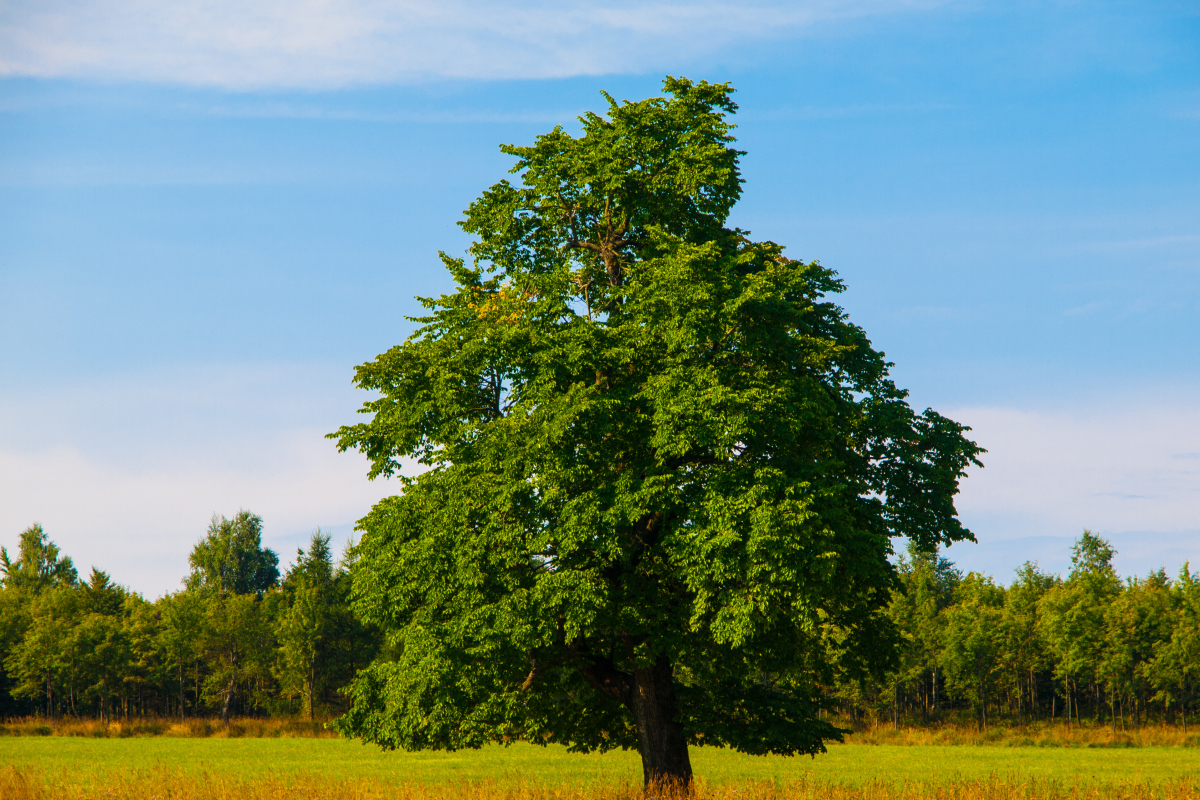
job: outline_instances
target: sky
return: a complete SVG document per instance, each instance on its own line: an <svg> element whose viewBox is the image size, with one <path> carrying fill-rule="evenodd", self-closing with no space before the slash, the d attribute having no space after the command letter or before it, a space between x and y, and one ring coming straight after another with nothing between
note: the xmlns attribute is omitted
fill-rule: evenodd
<svg viewBox="0 0 1200 800"><path fill-rule="evenodd" d="M1069 570L1070 545L1086 527L1111 540L1124 576L1200 563L1200 10L1186 2L894 0L759 2L390 2L386 0L179 0L11 0L0 5L0 544L14 551L20 532L36 520L85 573L94 565L149 598L177 590L211 517L249 509L264 518L264 541L288 563L319 526L341 543L374 502L399 490L394 481L368 481L362 456L339 453L323 435L353 421L366 395L352 387L353 368L405 339L420 296L450 289L436 251L461 253L468 241L455 225L465 207L512 165L497 145L521 143L604 105L601 90L630 101L659 94L665 74L734 84L745 188L730 222L837 270L848 287L839 302L886 355L916 409L931 407L968 425L987 453L963 483L957 507L979 542L950 546L949 559L1007 582L1026 559L1054 573Z"/></svg>

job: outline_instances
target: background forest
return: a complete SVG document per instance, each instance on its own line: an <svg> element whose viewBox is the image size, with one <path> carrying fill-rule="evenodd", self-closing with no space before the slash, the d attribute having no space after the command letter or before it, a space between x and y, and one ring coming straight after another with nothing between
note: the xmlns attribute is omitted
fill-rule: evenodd
<svg viewBox="0 0 1200 800"><path fill-rule="evenodd" d="M378 653L379 637L356 620L349 606L353 548L335 560L328 537L318 530L286 574L280 575L277 554L261 545L261 518L244 510L231 519L216 517L189 557L190 571L181 590L152 602L116 584L94 567L85 580L38 524L23 531L16 556L0 550L0 717L184 717L277 716L319 718L340 714L348 703L339 690ZM1085 530L1072 549L1072 568L1066 578L1048 574L1028 562L1007 586L974 571L965 575L943 556L910 551L898 559L899 583L888 611L900 638L898 665L883 678L842 673L825 690L829 710L858 722L931 723L970 717L981 726L1049 719L1102 722L1129 728L1151 723L1193 725L1200 664L1200 578L1185 565L1174 580L1161 569L1143 578L1120 579L1112 565L1114 550L1105 540Z"/></svg>

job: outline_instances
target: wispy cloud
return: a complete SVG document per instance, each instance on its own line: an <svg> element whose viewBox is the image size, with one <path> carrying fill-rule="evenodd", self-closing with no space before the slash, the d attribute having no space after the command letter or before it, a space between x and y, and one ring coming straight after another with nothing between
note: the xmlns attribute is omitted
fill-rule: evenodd
<svg viewBox="0 0 1200 800"><path fill-rule="evenodd" d="M263 102L259 103L199 105L179 106L180 110L205 116L247 119L291 119L422 124L470 124L474 123L497 124L536 124L555 125L577 118L585 112L586 108L518 112L450 110L432 111L367 111L351 108L332 108L288 102Z"/></svg>
<svg viewBox="0 0 1200 800"><path fill-rule="evenodd" d="M233 0L185 0L173 4L142 0L45 0L0 5L0 74L128 79L240 88L275 87L330 87L428 78L544 78L668 69L737 41L794 36L821 24L878 15L912 12L943 5L948 0L770 0L754 3L712 2L475 2L471 0L319 0L240 2Z"/></svg>
<svg viewBox="0 0 1200 800"><path fill-rule="evenodd" d="M1077 409L1062 412L1007 408L964 408L950 415L973 427L973 437L988 450L984 469L975 471L964 485L959 509L989 536L1012 538L1023 535L1076 535L1085 527L1111 531L1136 530L1182 531L1196 528L1196 509L1200 504L1200 471L1191 456L1200 445L1200 403L1193 401L1157 402L1138 397L1087 410L1085 402Z"/></svg>
<svg viewBox="0 0 1200 800"><path fill-rule="evenodd" d="M1050 571L1065 573L1069 568L1069 547L1086 527L1108 538L1120 552L1115 564L1122 575L1142 574L1163 567L1173 575L1185 561L1200 565L1200 537L1195 510L1200 502L1200 470L1190 457L1200 442L1200 405L1193 397L1122 397L1091 404L1084 400L1073 410L1046 410L988 407L962 408L949 415L973 427L972 435L987 451L984 468L975 470L964 483L958 507L965 522L977 536L978 544L964 543L951 547L947 555L965 568L993 574L1005 580L1026 560L1034 560Z"/></svg>
<svg viewBox="0 0 1200 800"><path fill-rule="evenodd" d="M1142 250L1200 243L1200 235L1190 234L1178 234L1158 237L1096 242L1089 243L1084 249L1102 252L1130 250Z"/></svg>
<svg viewBox="0 0 1200 800"><path fill-rule="evenodd" d="M1111 304L1107 301L1096 301L1067 309L1062 312L1063 316L1075 316L1087 314L1105 309Z"/></svg>
<svg viewBox="0 0 1200 800"><path fill-rule="evenodd" d="M94 564L135 589L152 596L177 589L187 570L187 556L215 512L229 516L245 507L264 517L264 539L286 561L318 526L348 536L352 525L378 500L399 490L395 481L366 481L367 460L357 453L340 453L323 435L341 422L353 421L353 410L367 396L350 388L345 369L296 365L258 365L171 369L81 382L40 392L0 395L0 545L14 548L18 532L37 520L84 572Z"/></svg>
<svg viewBox="0 0 1200 800"><path fill-rule="evenodd" d="M57 448L28 452L0 448L0 478L4 485L5 502L0 517L3 533L0 542L13 548L18 532L37 520L84 573L93 565L110 573L119 581L153 597L177 589L186 574L188 553L204 533L212 513L231 515L245 507L264 517L264 543L275 548L284 562L316 527L348 529L380 498L398 491L394 482L365 480L366 460L357 456L339 456L318 430L296 430L274 436L270 451L253 453L248 446L228 451L229 460L242 463L223 467L206 458L195 464L180 458L153 469L132 468L74 448Z"/></svg>
<svg viewBox="0 0 1200 800"><path fill-rule="evenodd" d="M883 103L879 104L860 104L841 106L819 106L785 107L761 111L742 112L739 116L743 120L783 122L822 120L835 120L886 115L925 114L931 112L960 110L964 107L943 103Z"/></svg>
<svg viewBox="0 0 1200 800"><path fill-rule="evenodd" d="M379 499L399 490L395 482L365 480L366 461L355 453L339 454L322 434L357 417L353 412L367 396L349 386L348 368L323 365L254 364L239 366L181 367L66 384L36 392L0 394L0 543L12 547L20 530L36 520L85 569L95 564L137 589L153 594L176 588L186 569L186 557L214 512L228 515L245 506L265 517L267 541L286 559L317 525L344 533ZM1173 572L1185 558L1200 565L1196 510L1200 505L1200 395L1190 386L1171 392L1162 388L1139 397L1114 398L1060 410L1001 407L942 409L974 429L971 435L989 451L964 484L958 507L981 543L952 547L949 556L967 566L1002 576L1028 558L1062 570L1072 539L1088 526L1119 541L1124 571L1140 572L1163 565ZM1042 551L1019 543L1031 537L1046 539Z"/></svg>

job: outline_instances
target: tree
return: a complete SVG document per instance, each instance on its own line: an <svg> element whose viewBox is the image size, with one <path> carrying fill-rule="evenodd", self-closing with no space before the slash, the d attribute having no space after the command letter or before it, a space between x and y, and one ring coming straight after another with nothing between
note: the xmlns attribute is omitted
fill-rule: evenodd
<svg viewBox="0 0 1200 800"><path fill-rule="evenodd" d="M971 572L956 589L956 602L947 610L944 637L945 644L942 659L947 673L958 687L966 693L979 712L980 729L987 729L987 705L992 696L1000 674L1004 632L1002 624L1004 600L1004 589L995 585L993 579Z"/></svg>
<svg viewBox="0 0 1200 800"><path fill-rule="evenodd" d="M81 657L81 669L87 695L97 698L103 720L106 725L111 721L110 699L128 672L132 655L129 639L119 617L92 612L82 617L72 631L71 636Z"/></svg>
<svg viewBox="0 0 1200 800"><path fill-rule="evenodd" d="M129 644L130 656L123 682L123 693L126 699L126 711L135 708L140 713L146 713L148 703L160 698L166 702L171 694L174 672L165 652L160 646L162 629L161 609L157 604L146 601L140 594L131 592L126 594L121 613L122 631Z"/></svg>
<svg viewBox="0 0 1200 800"><path fill-rule="evenodd" d="M37 592L45 588L62 585L74 586L79 579L70 557L60 556L58 547L51 542L40 524L35 523L20 534L18 559L12 562L5 548L0 547L0 570L3 574L3 584L7 587Z"/></svg>
<svg viewBox="0 0 1200 800"><path fill-rule="evenodd" d="M460 748L517 735L536 742L566 742L578 750L637 747L647 781L690 781L689 743L723 745L754 753L817 753L840 731L817 717L818 684L891 666L896 638L884 615L895 581L889 537L906 535L922 549L970 537L953 509L958 482L979 451L958 424L930 410L916 415L888 376L888 363L828 296L843 288L831 269L786 258L779 246L724 225L742 184L727 115L735 112L730 86L668 79L665 98L609 104L607 115L585 114L578 138L557 127L528 147L506 146L522 185L501 181L472 203L461 226L474 237L472 264L442 255L457 287L451 294L423 301L430 312L410 339L357 370L356 384L381 395L362 408L372 419L334 433L341 449L357 448L371 457L371 476L395 473L402 457L416 458L430 468L362 519L354 586L356 611L386 634L389 647L352 685L353 706L341 729L391 748Z"/></svg>
<svg viewBox="0 0 1200 800"><path fill-rule="evenodd" d="M205 538L196 544L188 559L192 572L187 581L189 588L236 594L262 593L276 584L279 578L277 554L261 545L262 518L245 510L240 510L232 520L214 514Z"/></svg>
<svg viewBox="0 0 1200 800"><path fill-rule="evenodd" d="M241 509L232 520L214 514L205 538L196 544L188 559L192 570L187 580L187 590L204 596L201 646L210 663L211 670L204 680L202 698L219 707L222 721L226 726L241 685L267 672L267 654L273 646L270 627L263 610L262 594L279 583L278 555L261 545L261 517ZM191 609L180 607L182 615L176 622L184 629L193 622ZM189 648L177 642L176 656L181 659ZM178 663L179 672L182 703L182 665Z"/></svg>
<svg viewBox="0 0 1200 800"><path fill-rule="evenodd" d="M226 726L240 687L268 674L269 658L274 646L269 623L261 598L251 594L220 595L208 597L203 643L211 670L204 683L203 697L213 705L219 706L222 721Z"/></svg>
<svg viewBox="0 0 1200 800"><path fill-rule="evenodd" d="M1190 573L1190 563L1185 563L1172 590L1172 603L1174 607L1174 625L1168 641L1160 641L1155 646L1155 655L1148 671L1151 680L1158 690L1156 696L1168 709L1173 704L1178 706L1185 733L1187 729L1187 714L1200 677L1200 575Z"/></svg>
<svg viewBox="0 0 1200 800"><path fill-rule="evenodd" d="M157 646L163 657L174 669L178 682L178 695L179 715L182 720L186 714L185 681L185 669L191 666L195 671L195 705L199 706L199 657L202 650L205 617L204 598L196 592L179 592L160 599L157 604L161 613L161 626L157 635Z"/></svg>
<svg viewBox="0 0 1200 800"><path fill-rule="evenodd" d="M70 586L55 586L41 592L32 598L28 628L21 640L6 656L5 669L17 681L12 691L14 696L28 698L39 703L44 700L46 715L52 719L63 704L73 699L72 673L75 667L70 634L78 614L78 595Z"/></svg>
<svg viewBox="0 0 1200 800"><path fill-rule="evenodd" d="M110 616L119 615L128 593L121 587L111 582L110 576L106 573L93 567L92 571L87 582L80 585L81 601L81 612L86 613L94 613Z"/></svg>
<svg viewBox="0 0 1200 800"><path fill-rule="evenodd" d="M31 604L28 597L25 593L6 585L0 585L0 717L9 718L23 715L22 700L13 694L17 684L7 662L8 657L23 640L31 624Z"/></svg>
<svg viewBox="0 0 1200 800"><path fill-rule="evenodd" d="M1073 701L1075 719L1079 720L1079 684L1090 682L1096 687L1097 669L1102 662L1105 645L1105 616L1108 603L1121 591L1121 582L1111 562L1115 552L1106 540L1086 529L1072 548L1072 569L1066 581L1051 588L1041 600L1041 621L1046 639L1056 661L1056 673L1064 684L1069 722L1071 718Z"/></svg>
<svg viewBox="0 0 1200 800"><path fill-rule="evenodd" d="M1058 582L1056 578L1040 571L1035 563L1026 561L1017 571L1017 577L1006 591L1002 618L1003 644L1003 665L1018 699L1018 713L1028 700L1029 718L1033 719L1037 712L1037 674L1049 667L1039 614L1039 604L1047 592Z"/></svg>
<svg viewBox="0 0 1200 800"><path fill-rule="evenodd" d="M1172 630L1170 582L1164 570L1151 573L1144 581L1133 578L1128 580L1124 590L1115 596L1107 609L1105 617L1105 644L1103 656L1097 670L1108 691L1114 727L1119 713L1123 725L1125 700L1134 700L1135 721L1140 721L1140 708L1153 686L1149 671L1156 645L1171 638Z"/></svg>
<svg viewBox="0 0 1200 800"><path fill-rule="evenodd" d="M282 614L277 627L277 636L280 646L279 676L286 692L304 697L309 720L315 719L315 698L325 680L337 632L338 599L336 593L334 568L329 536L318 530L312 537L308 555L300 548L296 564L285 579L283 587L288 596L289 604Z"/></svg>
<svg viewBox="0 0 1200 800"><path fill-rule="evenodd" d="M897 564L901 589L895 593L888 615L902 637L899 668L892 677L892 703L897 704L900 690L916 687L921 701L924 720L937 710L940 657L944 644L945 608L953 602L955 592L962 580L962 574L950 561L934 552L923 552L909 542L908 553L899 558ZM893 708L894 721L899 711Z"/></svg>

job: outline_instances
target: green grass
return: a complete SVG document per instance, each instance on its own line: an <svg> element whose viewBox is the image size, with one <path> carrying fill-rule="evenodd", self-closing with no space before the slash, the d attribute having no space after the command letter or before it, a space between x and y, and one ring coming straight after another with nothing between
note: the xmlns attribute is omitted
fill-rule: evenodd
<svg viewBox="0 0 1200 800"><path fill-rule="evenodd" d="M489 779L584 786L640 779L640 761L635 753L619 751L601 755L573 755L558 747L543 748L525 744L451 753L386 753L358 742L333 739L238 739L13 737L0 739L0 765L67 775L82 784L102 783L108 775L145 772L159 767L249 779L310 773L333 779L347 778L431 784ZM875 779L893 782L939 782L990 777L1052 779L1068 785L1097 785L1163 781L1200 777L1200 756L1195 749L1171 747L1107 749L857 745L841 745L816 758L753 757L718 749L694 748L691 757L697 775L714 785L766 780L785 781L802 777L858 785Z"/></svg>

